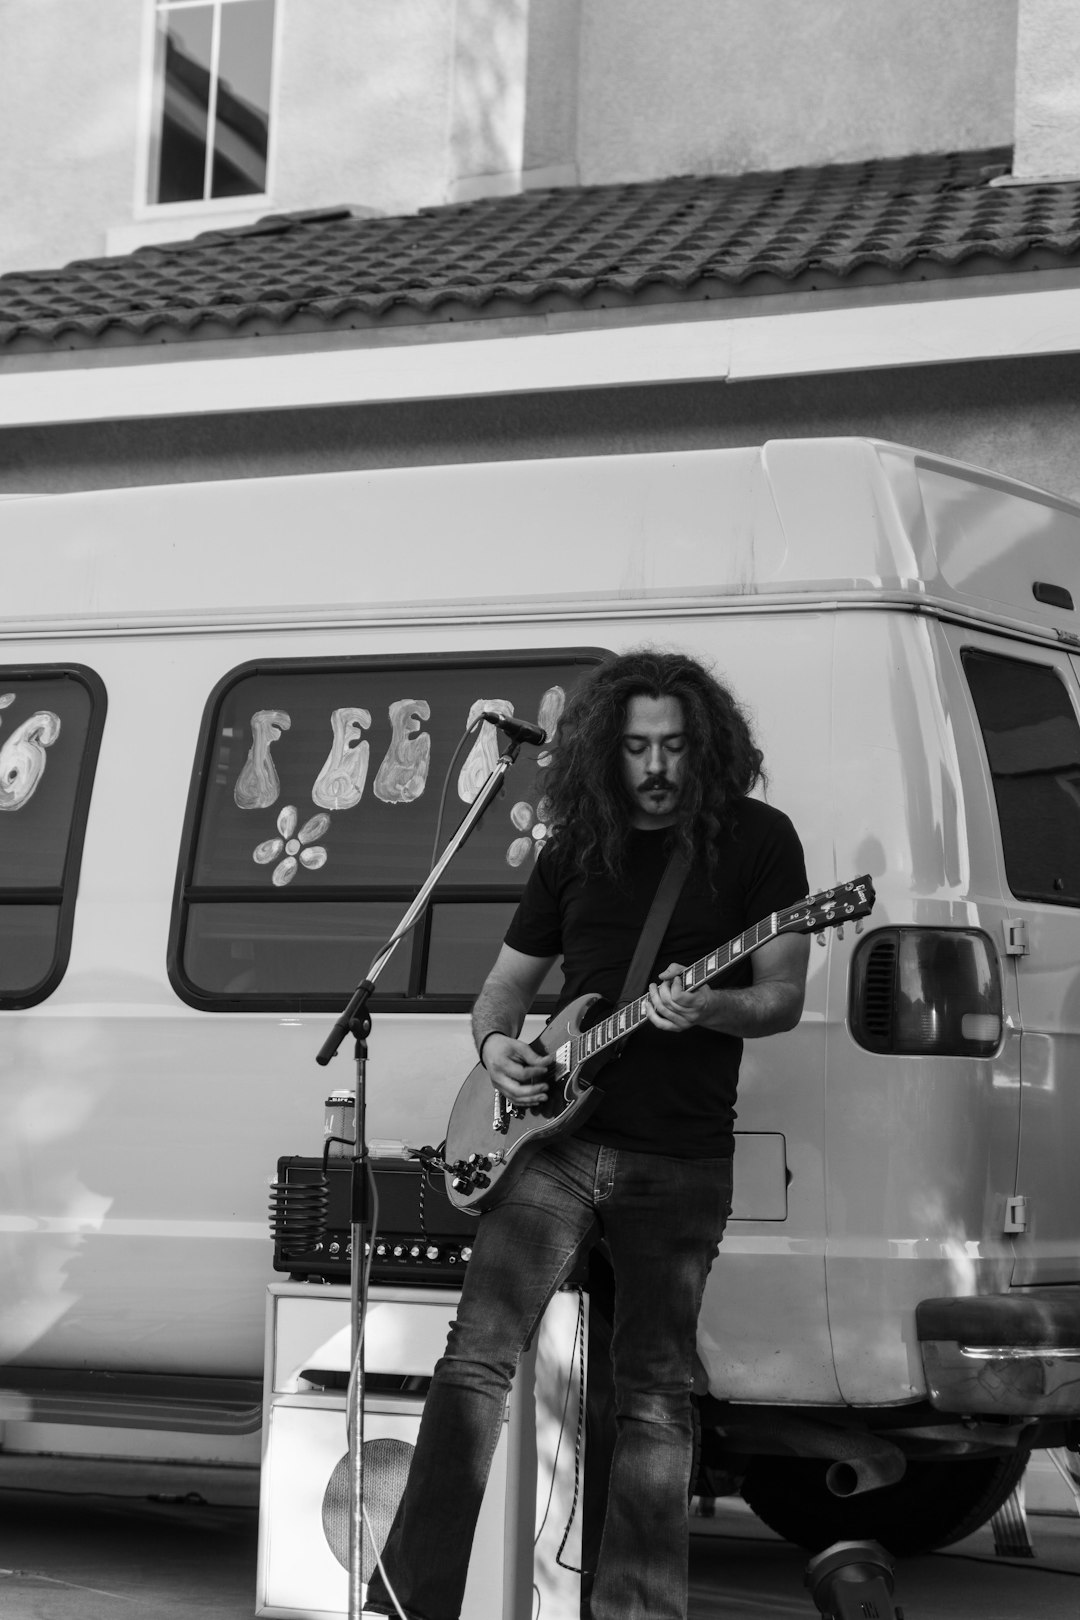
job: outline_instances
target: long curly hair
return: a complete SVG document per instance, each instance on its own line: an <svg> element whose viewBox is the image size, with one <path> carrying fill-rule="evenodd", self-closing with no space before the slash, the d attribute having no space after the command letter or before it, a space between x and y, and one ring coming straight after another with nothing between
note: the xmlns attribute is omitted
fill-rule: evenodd
<svg viewBox="0 0 1080 1620"><path fill-rule="evenodd" d="M617 882L624 876L631 802L625 783L621 742L629 703L633 697L676 698L681 704L688 746L686 778L672 832L689 860L701 857L712 882L719 836L731 819L734 802L764 780L763 756L754 739L750 723L735 698L705 667L687 655L644 648L609 659L581 683L569 697L552 744L551 762L541 774L546 817L559 841L572 849L582 874L604 874Z"/></svg>

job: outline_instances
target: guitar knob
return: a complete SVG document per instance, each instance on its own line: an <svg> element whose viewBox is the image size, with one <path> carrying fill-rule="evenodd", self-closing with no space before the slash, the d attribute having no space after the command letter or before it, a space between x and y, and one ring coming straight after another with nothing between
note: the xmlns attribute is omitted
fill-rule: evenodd
<svg viewBox="0 0 1080 1620"><path fill-rule="evenodd" d="M466 1195L472 1194L473 1184L471 1177L461 1176L455 1176L451 1183L453 1190Z"/></svg>
<svg viewBox="0 0 1080 1620"><path fill-rule="evenodd" d="M476 1188L483 1189L490 1185L491 1177L481 1172L477 1172L473 1178L473 1183Z"/></svg>

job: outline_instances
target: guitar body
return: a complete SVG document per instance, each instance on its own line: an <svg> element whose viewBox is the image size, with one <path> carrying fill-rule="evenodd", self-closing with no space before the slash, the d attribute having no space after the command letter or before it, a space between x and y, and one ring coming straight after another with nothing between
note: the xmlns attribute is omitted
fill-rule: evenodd
<svg viewBox="0 0 1080 1620"><path fill-rule="evenodd" d="M609 1051L569 1069L558 1064L548 1079L549 1098L541 1105L520 1109L494 1087L488 1072L480 1062L470 1071L455 1100L448 1123L444 1153L448 1198L458 1209L475 1213L483 1210L492 1199L500 1180L525 1149L551 1137L572 1134L599 1102L601 1094L592 1087L588 1078L616 1053ZM531 1045L538 1052L554 1056L587 1027L590 1011L595 1015L601 997L586 994L555 1015Z"/></svg>

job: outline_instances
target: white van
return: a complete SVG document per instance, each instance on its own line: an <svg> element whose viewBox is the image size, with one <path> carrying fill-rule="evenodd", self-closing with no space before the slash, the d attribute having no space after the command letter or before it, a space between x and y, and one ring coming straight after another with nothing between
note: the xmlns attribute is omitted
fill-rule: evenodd
<svg viewBox="0 0 1080 1620"><path fill-rule="evenodd" d="M1080 1280L1080 653L1080 507L938 457L867 440L809 440L745 449L177 485L4 502L0 685L0 1186L0 1378L8 1448L49 1446L50 1425L83 1423L224 1435L258 1427L265 1291L275 1273L265 1190L281 1156L319 1153L325 1091L353 1082L347 1047L329 1071L314 1062L337 1012L422 880L493 757L494 731L451 763L471 713L500 702L525 719L557 714L561 694L601 655L647 643L684 649L714 665L751 709L766 757L769 798L795 820L815 891L868 872L878 898L866 923L821 936L798 1030L747 1046L740 1086L735 1209L701 1314L703 1480L740 1487L766 1522L807 1545L876 1534L897 1552L942 1544L983 1522L1014 1485L1032 1446L1063 1445L1079 1432ZM437 890L433 908L378 984L367 1087L367 1132L381 1141L437 1145L472 1056L467 1017L545 829L526 749L503 794Z"/></svg>

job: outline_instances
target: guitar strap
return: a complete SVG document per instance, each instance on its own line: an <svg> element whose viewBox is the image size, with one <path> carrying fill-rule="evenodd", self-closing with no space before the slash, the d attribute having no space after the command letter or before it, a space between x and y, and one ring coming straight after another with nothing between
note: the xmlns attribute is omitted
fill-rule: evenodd
<svg viewBox="0 0 1080 1620"><path fill-rule="evenodd" d="M620 1007L640 996L647 986L649 973L658 953L663 936L688 873L689 863L680 849L674 849L662 875L641 932L619 996L615 1004ZM602 1094L607 1088L601 1077L589 1082L596 1093ZM623 1037L615 1046L615 1056L620 1052L627 1037Z"/></svg>
<svg viewBox="0 0 1080 1620"><path fill-rule="evenodd" d="M676 848L672 853L664 870L647 916L616 1005L621 1006L641 995L647 985L649 972L656 958L664 934L689 871L689 863L681 849Z"/></svg>
<svg viewBox="0 0 1080 1620"><path fill-rule="evenodd" d="M620 993L615 1005L620 1007L640 996L647 986L649 973L658 953L663 936L689 871L689 863L681 850L675 849L670 856L659 883L641 932ZM595 1093L602 1095L608 1088L600 1077L589 1082ZM618 1056L628 1037L623 1036L616 1045L612 1054Z"/></svg>

